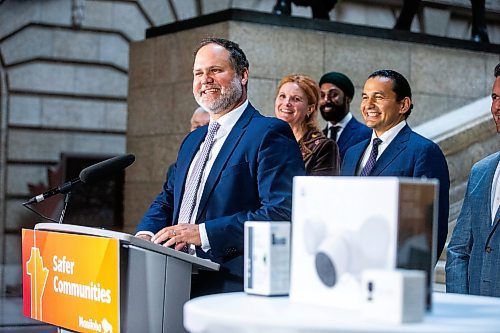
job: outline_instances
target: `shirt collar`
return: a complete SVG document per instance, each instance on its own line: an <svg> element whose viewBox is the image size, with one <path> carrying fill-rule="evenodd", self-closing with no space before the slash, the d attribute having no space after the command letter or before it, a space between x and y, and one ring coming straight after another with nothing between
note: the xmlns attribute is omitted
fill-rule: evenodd
<svg viewBox="0 0 500 333"><path fill-rule="evenodd" d="M385 145L389 145L392 141L403 128L406 124L407 124L405 119L395 126L386 131L379 137ZM375 131L373 131L372 134L372 141L376 137Z"/></svg>
<svg viewBox="0 0 500 333"><path fill-rule="evenodd" d="M339 126L341 128L345 128L347 124L353 117L352 113L350 112L348 112L344 117L344 118L337 123L333 124L332 122L328 122L328 128L335 126Z"/></svg>
<svg viewBox="0 0 500 333"><path fill-rule="evenodd" d="M230 132L245 110L249 103L247 98L244 103L238 107L220 117L217 121L221 126L217 132L216 138L222 136ZM210 116L210 124L214 121Z"/></svg>

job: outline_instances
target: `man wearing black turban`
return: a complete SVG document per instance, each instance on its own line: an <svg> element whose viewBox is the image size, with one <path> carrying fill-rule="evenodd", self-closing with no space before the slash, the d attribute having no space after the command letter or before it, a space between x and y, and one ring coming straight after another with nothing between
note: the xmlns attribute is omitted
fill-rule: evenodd
<svg viewBox="0 0 500 333"><path fill-rule="evenodd" d="M350 104L354 95L354 86L350 79L344 74L337 72L331 72L323 75L319 82L321 91L320 106L320 111L323 118L328 122L323 132L327 137L337 142L339 149L340 161L342 164L345 153L348 148L366 139L370 138L372 130L355 119L349 110Z"/></svg>

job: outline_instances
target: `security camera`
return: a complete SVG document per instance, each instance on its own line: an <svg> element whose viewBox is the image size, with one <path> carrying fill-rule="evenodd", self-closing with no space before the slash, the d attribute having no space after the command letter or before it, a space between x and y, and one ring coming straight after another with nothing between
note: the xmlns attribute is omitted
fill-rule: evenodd
<svg viewBox="0 0 500 333"><path fill-rule="evenodd" d="M348 273L360 281L360 274L362 270L372 268L384 268L387 264L387 257L389 249L389 223L383 217L373 217L361 223L357 229L353 228L337 228L329 233L323 233L327 235L318 246L315 252L315 266L318 277L325 286L329 287L333 287L337 284L344 274ZM323 228L317 227L318 231Z"/></svg>

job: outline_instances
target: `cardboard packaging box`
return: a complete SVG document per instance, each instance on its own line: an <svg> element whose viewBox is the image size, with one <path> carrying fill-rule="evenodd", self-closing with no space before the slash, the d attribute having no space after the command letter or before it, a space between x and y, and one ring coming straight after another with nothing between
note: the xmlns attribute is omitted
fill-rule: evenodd
<svg viewBox="0 0 500 333"><path fill-rule="evenodd" d="M246 293L270 296L275 295L288 295L289 291L290 277L290 222L277 221L246 221L244 228L244 251L245 255L244 260L244 289Z"/></svg>
<svg viewBox="0 0 500 333"><path fill-rule="evenodd" d="M426 275L425 271L396 269L397 270L365 270L362 274L362 296L363 300L361 312L363 319L372 322L383 323L387 323L396 325L404 323L413 323L422 321L425 315L426 301L425 289L426 287Z"/></svg>
<svg viewBox="0 0 500 333"><path fill-rule="evenodd" d="M426 293L428 305L430 308L437 226L438 180L388 177L294 177L292 224L292 252L290 296L292 300L319 305L359 309L362 301L361 272L367 269L383 269L390 270L398 268L422 270L427 273Z"/></svg>

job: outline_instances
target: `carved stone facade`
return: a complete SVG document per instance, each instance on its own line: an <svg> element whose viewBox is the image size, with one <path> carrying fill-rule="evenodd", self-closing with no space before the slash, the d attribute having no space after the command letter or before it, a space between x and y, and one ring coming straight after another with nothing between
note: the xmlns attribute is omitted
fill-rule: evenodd
<svg viewBox="0 0 500 333"><path fill-rule="evenodd" d="M124 153L126 149L126 136L129 43L143 38L146 29L170 21L167 2L153 1L92 1L78 0L16 1L0 1L0 92L0 239L1 287L0 294L18 294L21 274L20 259L20 229L41 222L39 218L23 208L21 204L30 196L28 184L48 184L47 169L55 166L61 160L61 154L78 154L90 156L110 156Z"/></svg>
<svg viewBox="0 0 500 333"><path fill-rule="evenodd" d="M238 23L226 23L194 31L187 37L164 37L161 41L149 40L138 42L130 56L135 69L129 74L129 43L144 39L146 29L235 7L270 13L275 0L163 0L56 0L32 1L0 0L0 294L17 294L20 278L20 228L33 226L39 219L22 208L21 204L30 196L28 184L48 183L47 170L58 163L62 153L100 155L117 155L126 151L137 152L138 161L130 170L127 187L138 191L138 197L127 197L125 231L131 232L149 200L160 188L166 165L173 161L178 144L186 132L189 115L194 105L190 92L191 51L200 36L215 33L240 41L251 57L252 69L251 97L265 114L272 114L273 92L279 76L292 71L301 71L317 77L324 71L335 68L351 74L358 88L369 70L384 65L396 65L412 79L422 112L411 116L416 125L432 118L438 113L447 112L487 94L491 67L499 58L489 55L477 58L473 51L461 52L429 46L413 50L411 44L385 41L381 45L367 39L297 29ZM469 39L469 0L424 1L424 8L414 23L413 31ZM344 0L330 13L331 21L390 28L394 23L401 1ZM499 3L491 0L486 2L490 41L500 43ZM293 7L293 16L311 17L309 8ZM380 45L396 50L389 55L379 49ZM259 46L267 36L270 47L265 50ZM465 72L446 65L441 59L446 59ZM127 129L127 108L139 112L130 115ZM386 59L381 63L369 65L377 57ZM297 55L274 63L293 51ZM463 77L479 78L471 83ZM433 3L446 3L436 9ZM310 60L319 56L320 61L316 63ZM132 139L127 144L126 131ZM166 135L164 140L157 140L159 135ZM438 77L435 70L443 70Z"/></svg>

